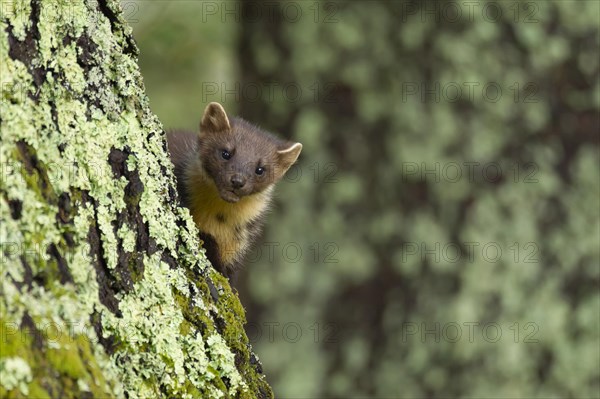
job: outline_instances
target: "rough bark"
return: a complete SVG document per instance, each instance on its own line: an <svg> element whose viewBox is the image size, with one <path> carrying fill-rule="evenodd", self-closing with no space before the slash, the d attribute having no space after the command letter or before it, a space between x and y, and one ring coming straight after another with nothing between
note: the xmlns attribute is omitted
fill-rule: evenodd
<svg viewBox="0 0 600 399"><path fill-rule="evenodd" d="M160 123L150 111L137 64L137 48L122 17L119 4L113 1L71 1L67 2L17 1L3 4L0 17L1 145L0 226L0 397L70 398L95 397L273 397L244 331L245 313L227 281L208 265L187 209L179 208L171 164L166 154L165 137Z"/></svg>

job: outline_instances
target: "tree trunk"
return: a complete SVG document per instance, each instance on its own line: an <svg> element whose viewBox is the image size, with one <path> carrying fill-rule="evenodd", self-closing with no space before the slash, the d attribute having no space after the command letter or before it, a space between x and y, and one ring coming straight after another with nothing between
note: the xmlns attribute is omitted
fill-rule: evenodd
<svg viewBox="0 0 600 399"><path fill-rule="evenodd" d="M296 171L297 183L278 186L277 211L283 218L266 226L265 243L283 244L271 263L255 262L248 287L249 326L264 326L276 319L282 327L289 321L315 335L292 344L257 340L255 346L263 356L272 387L283 397L600 397L599 354L598 350L600 265L599 236L600 128L598 1L500 1L466 2L378 0L366 1L280 2L269 6L269 24L242 18L238 36L242 93L248 94L239 111L303 143L303 157ZM263 296L253 283L261 273L287 286ZM289 243L299 243L305 254L292 265L281 249ZM257 4L245 1L240 15L257 15ZM297 375L303 375L310 384L296 385ZM501 325L501 330L496 342L491 330ZM273 267L278 261L291 267ZM261 86L263 95L253 94Z"/></svg>
<svg viewBox="0 0 600 399"><path fill-rule="evenodd" d="M203 253L195 226L186 209L179 208L171 164L168 158L161 124L149 109L137 63L137 48L116 1L20 2L3 3L0 18L1 145L0 258L0 397L70 398L95 397L273 397L258 361L252 352L243 329L245 312L225 279L211 268Z"/></svg>

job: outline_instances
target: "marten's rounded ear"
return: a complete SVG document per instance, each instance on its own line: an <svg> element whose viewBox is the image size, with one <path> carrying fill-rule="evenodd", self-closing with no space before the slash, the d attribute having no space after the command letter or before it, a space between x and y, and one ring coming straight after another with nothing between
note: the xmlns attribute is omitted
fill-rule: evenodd
<svg viewBox="0 0 600 399"><path fill-rule="evenodd" d="M282 169L284 173L294 164L299 156L302 149L302 143L287 143L289 144L277 151L278 156L279 160L279 164Z"/></svg>
<svg viewBox="0 0 600 399"><path fill-rule="evenodd" d="M200 132L220 132L225 131L230 129L230 123L226 113L222 105L216 102L211 102L205 109L202 119L200 123Z"/></svg>

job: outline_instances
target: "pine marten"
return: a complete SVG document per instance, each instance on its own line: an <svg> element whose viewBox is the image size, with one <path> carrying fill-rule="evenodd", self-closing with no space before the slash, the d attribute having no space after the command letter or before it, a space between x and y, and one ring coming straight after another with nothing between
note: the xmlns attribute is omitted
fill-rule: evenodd
<svg viewBox="0 0 600 399"><path fill-rule="evenodd" d="M199 133L183 131L167 132L167 144L177 180L177 188L182 204L187 207L200 231L207 257L215 268L230 279L239 267L242 258L261 229L261 218L268 209L275 184L297 160L302 148L301 144L282 140L240 118L234 117L230 119L220 104L212 101L206 108L200 123Z"/></svg>

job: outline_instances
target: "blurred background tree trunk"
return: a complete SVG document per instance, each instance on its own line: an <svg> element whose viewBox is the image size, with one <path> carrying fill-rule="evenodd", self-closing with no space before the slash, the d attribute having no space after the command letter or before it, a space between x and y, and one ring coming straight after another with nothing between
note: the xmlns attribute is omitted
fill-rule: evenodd
<svg viewBox="0 0 600 399"><path fill-rule="evenodd" d="M251 328L263 327L256 345L279 394L312 397L349 397L358 393L370 397L501 397L598 396L597 344L599 268L598 174L599 155L598 2L474 2L472 9L459 2L351 1L282 4L260 22L242 19L239 38L241 88L263 87L262 96L240 100L241 114L305 144L299 169L302 179L283 189L275 208L287 219L267 224L266 244L280 243L278 255L286 243L297 243L304 251L300 263L280 255L274 262L265 255L248 270L241 284ZM302 326L303 338L298 343L281 334L287 322ZM276 346L265 338L266 326L278 323ZM486 336L488 322L501 326L501 340ZM257 3L243 3L241 15L256 15ZM284 366L293 363L311 365L302 371L307 384L298 379L298 369ZM264 293L269 283L279 289ZM269 84L277 95L266 95Z"/></svg>

